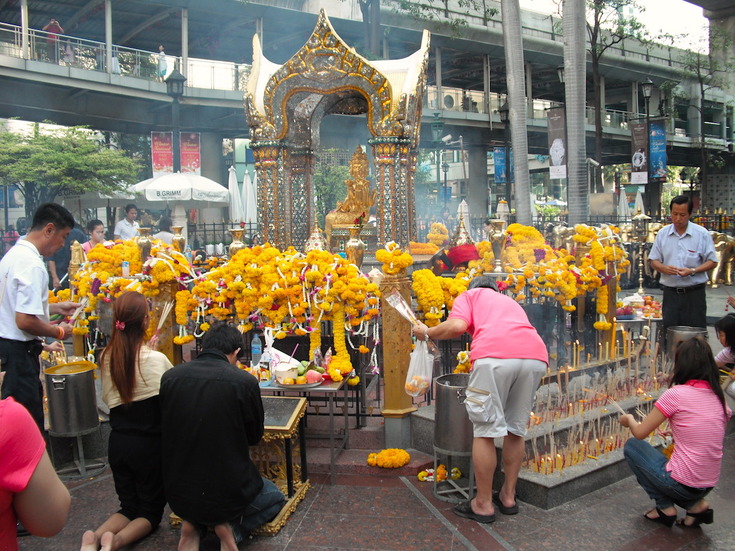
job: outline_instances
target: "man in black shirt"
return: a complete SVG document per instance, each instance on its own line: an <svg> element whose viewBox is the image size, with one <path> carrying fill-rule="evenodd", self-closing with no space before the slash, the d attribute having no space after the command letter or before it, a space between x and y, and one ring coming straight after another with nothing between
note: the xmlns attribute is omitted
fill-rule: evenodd
<svg viewBox="0 0 735 551"><path fill-rule="evenodd" d="M218 324L209 329L203 339L203 351L195 360L177 366L165 373L161 380L162 440L165 493L172 510L184 520L179 550L199 550L199 541L209 527L214 527L224 549L237 549L236 544L257 527L273 519L285 503L284 495L270 480L261 477L249 454L249 446L258 444L264 432L264 414L258 382L253 376L235 367L237 356L243 345L242 334L235 326Z"/></svg>

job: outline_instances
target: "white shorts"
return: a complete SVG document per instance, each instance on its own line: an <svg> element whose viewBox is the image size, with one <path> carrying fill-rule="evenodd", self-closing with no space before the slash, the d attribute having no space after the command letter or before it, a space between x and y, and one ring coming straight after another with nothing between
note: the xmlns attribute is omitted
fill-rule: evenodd
<svg viewBox="0 0 735 551"><path fill-rule="evenodd" d="M473 424L473 436L494 438L503 437L510 433L520 436L525 436L535 393L541 380L547 369L547 364L539 360L527 359L509 359L483 358L475 361L467 387L465 404L469 417Z"/></svg>

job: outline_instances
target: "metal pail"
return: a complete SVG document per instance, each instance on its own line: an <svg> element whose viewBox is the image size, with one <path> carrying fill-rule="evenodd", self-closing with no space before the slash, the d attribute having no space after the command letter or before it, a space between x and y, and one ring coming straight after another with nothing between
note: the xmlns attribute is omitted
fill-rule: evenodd
<svg viewBox="0 0 735 551"><path fill-rule="evenodd" d="M44 370L50 427L49 434L56 436L75 436L91 432L99 426L99 420L96 403L96 398L94 372L96 365L90 362L82 360L49 367Z"/></svg>
<svg viewBox="0 0 735 551"><path fill-rule="evenodd" d="M473 438L473 428L464 403L465 399L465 392L469 379L469 374L459 373L439 376L436 380L436 393L434 439L434 447L446 452L466 453L471 451Z"/></svg>
<svg viewBox="0 0 735 551"><path fill-rule="evenodd" d="M707 329L701 327L679 326L672 326L667 328L667 352L668 358L672 361L674 360L677 346L682 342L701 335L707 341Z"/></svg>

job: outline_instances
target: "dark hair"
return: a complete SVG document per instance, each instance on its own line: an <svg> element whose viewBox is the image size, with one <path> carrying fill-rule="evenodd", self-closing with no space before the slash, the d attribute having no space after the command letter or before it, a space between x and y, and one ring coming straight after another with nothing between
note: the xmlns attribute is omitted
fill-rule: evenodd
<svg viewBox="0 0 735 551"><path fill-rule="evenodd" d="M724 333L726 346L732 349L735 349L735 314L729 314L717 320L717 321L714 325L715 331Z"/></svg>
<svg viewBox="0 0 735 551"><path fill-rule="evenodd" d="M89 233L92 233L97 227L101 225L104 226L103 222L97 219L92 219L94 220L91 220L87 223L86 228Z"/></svg>
<svg viewBox="0 0 735 551"><path fill-rule="evenodd" d="M727 408L723 391L720 385L719 370L713 356L711 348L704 338L697 336L679 343L676 349L673 373L670 380L670 386L685 384L691 380L703 380L708 382L722 404L724 412Z"/></svg>
<svg viewBox="0 0 735 551"><path fill-rule="evenodd" d="M672 210L674 204L686 204L688 209L688 213L691 214L693 210L693 202L689 196L679 195L671 199L670 206L670 210Z"/></svg>
<svg viewBox="0 0 735 551"><path fill-rule="evenodd" d="M60 230L74 227L75 223L73 216L67 209L60 205L55 203L46 203L39 206L34 213L31 226L30 231L37 231L43 229L47 224L52 223L58 231Z"/></svg>
<svg viewBox="0 0 735 551"><path fill-rule="evenodd" d="M158 226L160 231L170 231L170 229L172 225L172 220L168 217L164 216L163 215L158 222Z"/></svg>
<svg viewBox="0 0 735 551"><path fill-rule="evenodd" d="M239 348L244 348L243 334L233 325L224 322L220 322L211 326L205 334L202 340L202 347L204 350L209 349L215 349L227 355L232 353Z"/></svg>
<svg viewBox="0 0 735 551"><path fill-rule="evenodd" d="M125 206L125 210L126 214L131 210L134 209L137 211L138 209L136 205L131 203Z"/></svg>
<svg viewBox="0 0 735 551"><path fill-rule="evenodd" d="M133 399L136 381L135 370L139 368L139 352L145 338L147 327L143 324L149 310L147 300L140 292L126 291L115 299L113 307L113 326L110 341L101 354L100 362L103 366L109 356L109 368L112 381L120 396L123 403L129 403Z"/></svg>
<svg viewBox="0 0 735 551"><path fill-rule="evenodd" d="M498 292L497 282L493 276L487 275L481 275L472 279L468 286L468 290L476 288L489 288L497 292Z"/></svg>

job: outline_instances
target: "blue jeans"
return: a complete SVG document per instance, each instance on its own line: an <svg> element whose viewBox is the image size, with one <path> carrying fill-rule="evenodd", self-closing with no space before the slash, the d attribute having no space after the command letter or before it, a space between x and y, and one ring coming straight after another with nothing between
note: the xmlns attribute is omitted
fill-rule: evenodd
<svg viewBox="0 0 735 551"><path fill-rule="evenodd" d="M656 504L659 509L664 509L676 505L688 510L709 493L713 488L693 488L675 481L665 467L668 461L666 457L647 442L631 437L624 445L624 456L642 488Z"/></svg>
<svg viewBox="0 0 735 551"><path fill-rule="evenodd" d="M276 484L262 476L263 482L263 487L261 491L249 505L243 514L239 517L230 521L236 542L239 542L249 535L251 531L272 520L279 512L285 504L285 495L274 485Z"/></svg>

